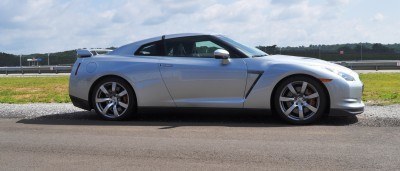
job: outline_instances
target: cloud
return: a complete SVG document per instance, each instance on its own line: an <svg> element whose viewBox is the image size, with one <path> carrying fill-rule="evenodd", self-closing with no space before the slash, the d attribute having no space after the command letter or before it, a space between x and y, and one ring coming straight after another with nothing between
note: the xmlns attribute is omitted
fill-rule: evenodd
<svg viewBox="0 0 400 171"><path fill-rule="evenodd" d="M385 16L384 15L380 13L376 13L372 18L372 21L378 22L384 20L385 18Z"/></svg>
<svg viewBox="0 0 400 171"><path fill-rule="evenodd" d="M146 1L132 0L96 1L66 0L39 0L35 1L25 0L18 1L8 0L1 0L0 5L0 51L17 54L23 53L52 52L87 47L102 47L119 46L145 38L166 34L185 32L199 32L225 34L239 41L252 45L267 45L276 44L280 46L374 41L383 43L396 42L400 39L397 29L400 25L400 21L394 20L400 13L395 10L384 14L394 14L396 17L385 16L380 13L376 13L372 20L376 21L387 22L386 24L371 24L371 20L365 20L355 16L356 13L365 16L371 16L368 10L361 10L360 6L365 5L379 6L381 3L370 0L363 1L333 0L318 1L314 0L240 0L233 1L227 0L195 0L191 1L177 0L150 0Z"/></svg>
<svg viewBox="0 0 400 171"><path fill-rule="evenodd" d="M328 5L336 5L334 6L341 5L346 5L350 3L350 0L328 0L327 3L328 1Z"/></svg>
<svg viewBox="0 0 400 171"><path fill-rule="evenodd" d="M283 5L287 5L299 3L305 2L305 0L271 0L271 4Z"/></svg>

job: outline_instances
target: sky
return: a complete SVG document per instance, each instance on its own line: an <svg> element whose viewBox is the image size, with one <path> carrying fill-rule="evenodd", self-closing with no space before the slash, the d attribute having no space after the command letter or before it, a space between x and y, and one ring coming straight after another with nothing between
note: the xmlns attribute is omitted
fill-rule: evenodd
<svg viewBox="0 0 400 171"><path fill-rule="evenodd" d="M374 43L400 43L400 0L239 0L235 1L227 0L71 0L0 0L0 52L16 54L22 54L56 52L80 48L102 48L114 46L116 47L146 38L175 33L199 33L222 34L249 45L307 46L311 44L331 44L369 42Z"/></svg>

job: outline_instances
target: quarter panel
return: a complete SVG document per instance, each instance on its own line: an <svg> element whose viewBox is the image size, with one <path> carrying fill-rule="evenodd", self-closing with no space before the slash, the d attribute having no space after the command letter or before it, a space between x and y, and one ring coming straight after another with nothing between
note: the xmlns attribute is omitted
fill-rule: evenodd
<svg viewBox="0 0 400 171"><path fill-rule="evenodd" d="M149 106L172 107L175 105L164 84L161 78L161 75L158 68L158 57L152 57L148 56L144 57L136 56L118 56L107 55L103 56L99 56L88 58L85 62L81 64L82 70L78 74L78 79L73 79L81 83L76 84L80 89L78 93L80 98L87 100L90 87L96 80L103 76L112 75L120 76L129 82L136 93L138 106ZM89 66L88 63L96 63L97 67L95 71L91 73L86 71L86 67Z"/></svg>
<svg viewBox="0 0 400 171"><path fill-rule="evenodd" d="M69 95L88 101L88 94L90 86L90 83L88 82L87 75L85 69L83 66L87 64L87 58L78 58L76 62L74 64L71 71L69 81Z"/></svg>

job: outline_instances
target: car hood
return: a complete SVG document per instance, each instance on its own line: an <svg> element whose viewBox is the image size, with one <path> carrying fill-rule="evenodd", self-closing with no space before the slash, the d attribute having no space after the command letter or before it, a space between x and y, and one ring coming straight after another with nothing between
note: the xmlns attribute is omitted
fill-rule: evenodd
<svg viewBox="0 0 400 171"><path fill-rule="evenodd" d="M312 66L323 67L332 69L347 73L352 75L356 74L355 72L350 69L343 66L326 61L319 59L307 57L292 56L282 55L268 55L270 56L260 57L260 60L262 57L262 60L268 60L269 62L278 63L292 64L301 65Z"/></svg>

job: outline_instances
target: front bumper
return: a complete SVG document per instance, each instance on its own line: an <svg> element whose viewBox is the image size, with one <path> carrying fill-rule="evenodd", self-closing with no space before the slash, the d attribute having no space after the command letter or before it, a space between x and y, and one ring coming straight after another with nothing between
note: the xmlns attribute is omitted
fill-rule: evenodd
<svg viewBox="0 0 400 171"><path fill-rule="evenodd" d="M329 92L330 96L330 107L329 116L344 116L355 115L363 113L365 105L362 101L363 88L363 84L358 78L354 81L346 81L343 79L336 79L331 82L325 84Z"/></svg>
<svg viewBox="0 0 400 171"><path fill-rule="evenodd" d="M363 113L364 111L364 107L358 107L360 108L356 108L342 109L330 109L329 116L351 116Z"/></svg>

